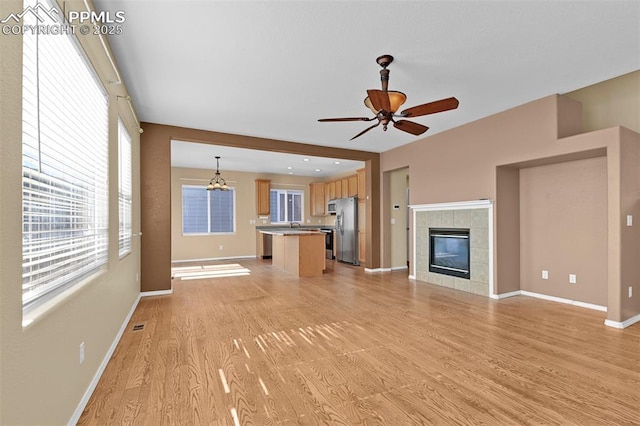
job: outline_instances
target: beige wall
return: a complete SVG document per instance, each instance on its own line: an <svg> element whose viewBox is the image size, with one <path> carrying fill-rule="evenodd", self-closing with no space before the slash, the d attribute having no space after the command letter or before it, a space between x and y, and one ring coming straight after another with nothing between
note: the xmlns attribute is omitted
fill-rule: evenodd
<svg viewBox="0 0 640 426"><path fill-rule="evenodd" d="M0 40L0 88L1 96L0 125L2 141L0 160L1 179L0 186L0 425L30 424L60 425L69 422L103 359L139 294L139 285L136 281L140 258L140 240L135 236L132 242L132 253L120 260L118 256L118 216L117 115L121 114L132 136L133 176L133 228L136 233L140 225L139 162L139 135L127 102L115 99L116 94L125 95L125 85L105 83L116 78L99 40L89 37L84 38L82 44L98 70L109 96L109 134L110 142L109 185L111 189L109 203L109 262L104 271L72 295L67 294L26 329L22 327L21 254L21 86L22 40L20 36L1 35ZM1 1L0 16L6 16L12 12L20 12L23 8L22 1ZM85 10L83 1L67 2L67 10ZM86 357L83 365L79 364L79 344L85 342Z"/></svg>
<svg viewBox="0 0 640 426"><path fill-rule="evenodd" d="M514 197L519 196L518 169L607 155L607 237L608 267L602 267L606 270L608 291L607 319L620 322L640 313L635 297L627 301L627 285L638 286L640 278L634 268L640 253L637 242L632 246L633 238L624 235L635 232L635 228L621 229L624 211L638 208L631 205L637 170L635 164L622 156L621 149L635 150L639 134L616 127L585 133L581 132L582 105L569 97L553 95L383 153L381 157L381 173L409 166L411 173L410 180L411 204L422 204L475 200L485 198L496 200L496 219L494 225L494 236L496 243L494 250L495 289L498 294L520 289L520 281L519 203ZM382 258L383 266L391 266L389 227L385 214L391 195L385 183L381 196L381 212ZM628 271L630 284L621 282L624 271ZM623 135L629 138L628 143L621 147Z"/></svg>
<svg viewBox="0 0 640 426"><path fill-rule="evenodd" d="M603 306L607 304L607 167L605 156L582 160L520 169L520 247L521 289L529 291ZM571 285L568 278L569 274L577 274L577 282ZM549 280L542 280L542 270L548 270Z"/></svg>
<svg viewBox="0 0 640 426"><path fill-rule="evenodd" d="M270 225L269 219L264 222L256 213L256 202L255 179L271 179L271 189L292 189L304 191L304 209L303 213L304 225L322 225L331 218L310 216L310 201L309 184L319 180L309 177L241 172L223 170L222 175L230 186L235 189L235 199L236 229L235 233L226 235L182 236L181 185L205 185L212 176L211 170L182 168L171 168L171 257L172 261L252 256L256 256L256 226Z"/></svg>
<svg viewBox="0 0 640 426"><path fill-rule="evenodd" d="M619 125L640 133L640 69L639 70L565 94L583 104L583 113L584 131L590 131L597 130Z"/></svg>
<svg viewBox="0 0 640 426"><path fill-rule="evenodd" d="M407 203L406 198L406 191L408 187L408 182L409 170L406 168L390 172L390 198L389 203L386 207L390 210L391 244L391 268L402 268L407 266L407 255L406 251L407 237L406 225L407 227L406 214ZM396 205L400 206L397 210L392 207Z"/></svg>

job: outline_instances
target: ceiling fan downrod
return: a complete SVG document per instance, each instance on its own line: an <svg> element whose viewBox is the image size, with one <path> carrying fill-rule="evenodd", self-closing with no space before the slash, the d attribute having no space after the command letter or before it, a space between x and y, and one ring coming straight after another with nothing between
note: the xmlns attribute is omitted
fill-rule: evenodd
<svg viewBox="0 0 640 426"><path fill-rule="evenodd" d="M376 59L376 62L383 68L380 72L382 87L383 92L387 92L388 90L389 74L390 72L387 68L388 65L393 62L393 56L389 55L382 55Z"/></svg>

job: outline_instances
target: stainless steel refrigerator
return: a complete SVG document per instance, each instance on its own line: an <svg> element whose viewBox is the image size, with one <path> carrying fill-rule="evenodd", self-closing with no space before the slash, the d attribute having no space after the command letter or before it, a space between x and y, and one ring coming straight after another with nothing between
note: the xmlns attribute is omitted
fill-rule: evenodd
<svg viewBox="0 0 640 426"><path fill-rule="evenodd" d="M359 265L358 223L358 202L356 197L349 197L334 200L336 207L336 259L339 261L356 265Z"/></svg>

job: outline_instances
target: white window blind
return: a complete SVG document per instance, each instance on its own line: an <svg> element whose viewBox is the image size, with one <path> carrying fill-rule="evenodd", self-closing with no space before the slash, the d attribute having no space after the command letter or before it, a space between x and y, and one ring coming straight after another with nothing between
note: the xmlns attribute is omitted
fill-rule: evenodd
<svg viewBox="0 0 640 426"><path fill-rule="evenodd" d="M183 234L198 234L231 233L235 231L235 218L234 214L235 206L235 191L232 187L227 191L209 191L203 186L198 186L182 185L182 202Z"/></svg>
<svg viewBox="0 0 640 426"><path fill-rule="evenodd" d="M131 138L124 125L119 117L118 124L119 169L119 237L118 241L119 247L119 256L123 257L131 251L132 221L132 199L131 176Z"/></svg>
<svg viewBox="0 0 640 426"><path fill-rule="evenodd" d="M270 192L270 219L272 223L283 222L302 222L303 218L303 191L297 190L290 190L272 189Z"/></svg>
<svg viewBox="0 0 640 426"><path fill-rule="evenodd" d="M61 34L38 35L25 32L23 39L23 240L22 244L23 262L23 309L26 311L77 283L108 261L108 110L107 98L91 66L73 36ZM34 14L25 14L24 24L36 24ZM25 1L25 7L37 5L36 1Z"/></svg>

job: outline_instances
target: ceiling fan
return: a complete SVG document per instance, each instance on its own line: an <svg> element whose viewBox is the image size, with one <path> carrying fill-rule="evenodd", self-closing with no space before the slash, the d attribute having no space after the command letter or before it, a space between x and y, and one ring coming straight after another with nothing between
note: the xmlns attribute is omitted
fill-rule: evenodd
<svg viewBox="0 0 640 426"><path fill-rule="evenodd" d="M406 95L398 91L388 91L389 72L387 68L394 58L390 55L382 55L375 60L382 67L380 71L382 86L382 90L371 89L367 91L368 96L363 103L376 115L372 118L364 117L326 118L317 120L321 122L366 121L378 120L377 123L367 128L350 139L351 141L381 124L385 132L389 123L393 123L393 127L414 135L420 135L430 129L426 126L403 119L395 120L395 118L411 118L456 109L460 102L454 97L444 99L412 107L396 113L398 109L406 100Z"/></svg>

